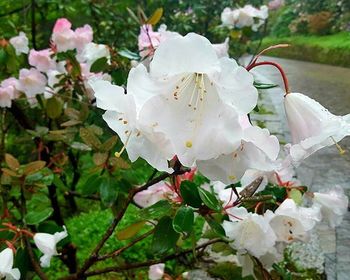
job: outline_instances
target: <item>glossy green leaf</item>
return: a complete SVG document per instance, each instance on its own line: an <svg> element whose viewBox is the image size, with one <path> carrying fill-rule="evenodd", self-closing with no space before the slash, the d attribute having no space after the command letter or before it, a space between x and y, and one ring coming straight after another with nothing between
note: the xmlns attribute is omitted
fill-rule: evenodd
<svg viewBox="0 0 350 280"><path fill-rule="evenodd" d="M180 192L184 202L188 205L189 205L193 207L198 208L200 207L202 203L201 198L199 194L198 188L196 184L190 181L183 181L180 186Z"/></svg>
<svg viewBox="0 0 350 280"><path fill-rule="evenodd" d="M155 228L155 231L153 236L152 245L152 252L156 253L157 254L163 254L176 246L176 243L180 235L174 229L172 225L172 220L169 216L164 216L158 223Z"/></svg>
<svg viewBox="0 0 350 280"><path fill-rule="evenodd" d="M194 213L192 208L190 207L185 206L181 206L177 211L173 221L173 227L176 232L181 233L189 233L192 231L194 223Z"/></svg>
<svg viewBox="0 0 350 280"><path fill-rule="evenodd" d="M212 230L216 233L221 236L225 236L225 231L221 224L220 224L212 218L210 217L206 217L206 220Z"/></svg>
<svg viewBox="0 0 350 280"><path fill-rule="evenodd" d="M217 211L221 211L221 204L215 196L211 193L201 188L198 188L199 194L200 197L204 204L211 209Z"/></svg>
<svg viewBox="0 0 350 280"><path fill-rule="evenodd" d="M166 215L169 215L172 209L172 207L170 203L166 200L161 200L156 203L146 208L140 210L139 214L140 218L145 219L157 219L162 217Z"/></svg>
<svg viewBox="0 0 350 280"><path fill-rule="evenodd" d="M49 207L47 207L47 208L39 210L34 210L27 213L25 217L26 223L30 225L36 225L44 221L50 217L53 212L53 208Z"/></svg>
<svg viewBox="0 0 350 280"><path fill-rule="evenodd" d="M88 178L83 186L82 190L82 194L87 195L89 195L94 194L100 190L100 187L102 179L99 174L93 174Z"/></svg>
<svg viewBox="0 0 350 280"><path fill-rule="evenodd" d="M96 73L103 72L109 67L107 58L106 57L102 57L98 59L91 65L90 70L90 72Z"/></svg>
<svg viewBox="0 0 350 280"><path fill-rule="evenodd" d="M118 52L119 55L127 58L133 60L139 60L140 58L140 56L138 54L131 51L127 49L123 49Z"/></svg>
<svg viewBox="0 0 350 280"><path fill-rule="evenodd" d="M118 192L117 186L115 178L109 177L103 177L100 184L100 192L101 202L104 207L109 207L113 205L117 198Z"/></svg>
<svg viewBox="0 0 350 280"><path fill-rule="evenodd" d="M62 114L63 110L63 102L58 98L54 96L48 99L46 105L46 112L48 117L52 119L56 119L57 118Z"/></svg>

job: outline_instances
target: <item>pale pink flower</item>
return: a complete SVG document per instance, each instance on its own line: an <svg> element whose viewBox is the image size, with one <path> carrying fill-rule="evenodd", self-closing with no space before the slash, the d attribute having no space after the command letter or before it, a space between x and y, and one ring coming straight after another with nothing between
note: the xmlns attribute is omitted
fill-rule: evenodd
<svg viewBox="0 0 350 280"><path fill-rule="evenodd" d="M164 274L165 264L163 263L158 263L160 264L156 264L149 267L149 271L148 278L151 280L158 280L162 279L162 278Z"/></svg>
<svg viewBox="0 0 350 280"><path fill-rule="evenodd" d="M11 107L12 99L14 99L16 94L16 90L15 86L11 85L12 84L5 80L1 83L0 88L0 107L6 107L10 108Z"/></svg>
<svg viewBox="0 0 350 280"><path fill-rule="evenodd" d="M146 190L142 191L138 193L134 196L134 200L136 204L142 207L147 207L152 205L161 200L174 197L174 193L173 191L166 182L162 181L150 187Z"/></svg>
<svg viewBox="0 0 350 280"><path fill-rule="evenodd" d="M64 52L68 50L71 50L75 48L76 38L75 32L71 29L71 24L67 19L63 18L57 20L53 29L53 33L51 38L53 43L55 44L58 52Z"/></svg>
<svg viewBox="0 0 350 280"><path fill-rule="evenodd" d="M37 94L44 93L47 80L45 76L36 69L34 68L30 68L32 69L21 69L19 75L19 82L18 89L26 94L27 98L32 98Z"/></svg>
<svg viewBox="0 0 350 280"><path fill-rule="evenodd" d="M161 34L158 32L154 32L152 28L152 25L146 24L148 25L142 25L140 28L140 33L138 37L138 45L141 57L145 57L149 55L152 55L155 49L159 46L161 38Z"/></svg>
<svg viewBox="0 0 350 280"><path fill-rule="evenodd" d="M271 10L276 10L283 6L284 4L284 0L273 0L268 3L268 8Z"/></svg>
<svg viewBox="0 0 350 280"><path fill-rule="evenodd" d="M78 50L82 50L86 44L91 43L93 39L93 31L90 25L86 24L82 27L80 27L75 30L75 39L76 47Z"/></svg>
<svg viewBox="0 0 350 280"><path fill-rule="evenodd" d="M28 38L27 38L25 33L24 32L20 32L18 36L12 37L9 41L11 45L15 48L16 54L16 55L20 55L22 53L27 54L29 51L28 42L29 44Z"/></svg>
<svg viewBox="0 0 350 280"><path fill-rule="evenodd" d="M47 72L48 70L52 70L56 68L56 63L53 58L51 58L52 53L50 49L46 49L38 51L32 49L29 54L28 60L30 65L36 67L39 71L43 72Z"/></svg>

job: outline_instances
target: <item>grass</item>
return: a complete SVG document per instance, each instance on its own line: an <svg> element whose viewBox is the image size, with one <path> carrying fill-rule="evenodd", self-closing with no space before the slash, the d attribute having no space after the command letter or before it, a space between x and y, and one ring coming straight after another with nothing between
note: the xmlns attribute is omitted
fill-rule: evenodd
<svg viewBox="0 0 350 280"><path fill-rule="evenodd" d="M350 32L342 32L337 34L322 36L294 36L283 38L268 37L263 40L261 48L265 48L269 46L284 43L291 44L291 47L287 48L273 50L268 53L269 55L274 56L308 61L341 66L350 67Z"/></svg>

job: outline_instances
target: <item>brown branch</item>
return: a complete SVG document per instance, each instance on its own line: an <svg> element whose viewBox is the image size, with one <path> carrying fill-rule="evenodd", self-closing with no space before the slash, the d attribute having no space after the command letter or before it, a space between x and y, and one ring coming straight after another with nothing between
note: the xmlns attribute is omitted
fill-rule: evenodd
<svg viewBox="0 0 350 280"><path fill-rule="evenodd" d="M121 248L116 250L113 252L98 257L97 261L102 261L109 258L112 258L119 255L137 243L141 241L152 234L154 231L154 229L153 229L149 231L135 239L133 241Z"/></svg>
<svg viewBox="0 0 350 280"><path fill-rule="evenodd" d="M36 260L30 243L27 236L23 235L23 237L25 241L27 249L32 266L33 266L34 270L37 274L41 280L48 280L47 276L45 274L42 270L40 266Z"/></svg>
<svg viewBox="0 0 350 280"><path fill-rule="evenodd" d="M101 269L88 272L83 275L86 276L86 277L103 274L111 272L120 272L129 270L143 267L147 267L154 264L161 263L192 253L193 253L193 248L189 249L188 249L181 252L174 253L159 259L136 263L128 264L120 266L114 266L108 267ZM199 250L204 249L210 245L220 242L227 242L219 238L217 238L209 241L200 245L195 248L195 251Z"/></svg>

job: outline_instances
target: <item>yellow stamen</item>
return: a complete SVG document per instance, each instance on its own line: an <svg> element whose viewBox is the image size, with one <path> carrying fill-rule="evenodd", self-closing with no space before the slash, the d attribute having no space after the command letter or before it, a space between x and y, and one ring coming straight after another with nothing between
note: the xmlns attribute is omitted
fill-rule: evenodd
<svg viewBox="0 0 350 280"><path fill-rule="evenodd" d="M186 145L187 148L191 148L193 144L192 141L186 141L185 145Z"/></svg>
<svg viewBox="0 0 350 280"><path fill-rule="evenodd" d="M335 145L338 150L340 155L344 155L346 152L347 151L343 149L335 140L332 136L330 138L332 139Z"/></svg>
<svg viewBox="0 0 350 280"><path fill-rule="evenodd" d="M236 178L237 177L233 175L229 175L228 178L231 180L235 180Z"/></svg>
<svg viewBox="0 0 350 280"><path fill-rule="evenodd" d="M126 140L125 143L122 148L119 152L115 152L115 157L119 158L126 148L127 145L130 139L132 132L130 132L126 131L126 132L128 135Z"/></svg>

